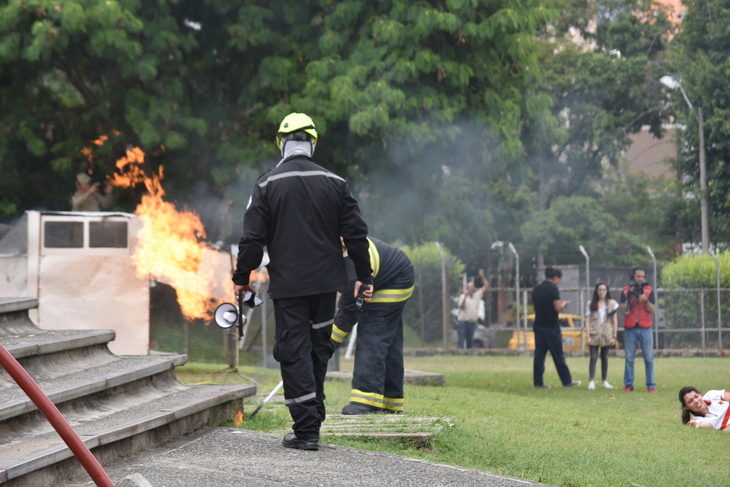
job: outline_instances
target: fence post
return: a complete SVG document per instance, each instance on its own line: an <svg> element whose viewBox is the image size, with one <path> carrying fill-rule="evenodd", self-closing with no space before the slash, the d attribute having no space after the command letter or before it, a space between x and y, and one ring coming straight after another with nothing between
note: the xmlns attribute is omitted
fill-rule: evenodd
<svg viewBox="0 0 730 487"><path fill-rule="evenodd" d="M527 319L528 299L527 294L527 290L523 290L522 294L523 304L523 327L525 350L529 349L528 344L528 338Z"/></svg>
<svg viewBox="0 0 730 487"><path fill-rule="evenodd" d="M655 340L655 344L654 348L657 349L659 348L659 330L658 332L659 324L658 312L659 306L658 290L659 286L658 280L656 258L649 246L646 246L647 250L651 257L653 261L653 272L655 283L655 289L654 293L655 301L654 320Z"/></svg>
<svg viewBox="0 0 730 487"><path fill-rule="evenodd" d="M513 254L516 262L515 269L516 300L516 309L515 320L519 329L520 307L520 294L519 271L519 256L515 248L511 242L507 245ZM525 351L528 347L527 342L527 331L525 326L524 331L525 344L524 342Z"/></svg>
<svg viewBox="0 0 730 487"><path fill-rule="evenodd" d="M444 253L439 242L434 242L439 252L441 257L442 305L442 345L444 349L450 349L450 307L449 296L447 293L447 278L446 263Z"/></svg>
<svg viewBox="0 0 730 487"><path fill-rule="evenodd" d="M722 335L721 328L722 324L721 317L721 303L720 280L720 267L719 260L715 252L710 249L710 253L714 259L716 264L716 277L717 299L717 311L718 339L718 350L722 350Z"/></svg>
<svg viewBox="0 0 730 487"><path fill-rule="evenodd" d="M705 315L705 303L704 305L705 288L704 287L700 289L700 304L701 326L702 347L703 353L706 348Z"/></svg>

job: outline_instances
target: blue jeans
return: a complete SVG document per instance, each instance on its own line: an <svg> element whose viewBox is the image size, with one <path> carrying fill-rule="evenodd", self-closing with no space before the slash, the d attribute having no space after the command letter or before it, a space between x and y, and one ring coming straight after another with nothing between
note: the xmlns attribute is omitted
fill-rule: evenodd
<svg viewBox="0 0 730 487"><path fill-rule="evenodd" d="M637 348L637 344L640 345L645 366L646 382L647 388L656 387L654 380L653 341L653 329L637 327L629 329L625 329L624 333L625 363L624 386L633 386L634 378L634 363L636 356Z"/></svg>
<svg viewBox="0 0 730 487"><path fill-rule="evenodd" d="M458 348L473 348L473 341L474 333L476 328L476 324L472 322L462 321L458 321L458 325L457 329L458 335Z"/></svg>

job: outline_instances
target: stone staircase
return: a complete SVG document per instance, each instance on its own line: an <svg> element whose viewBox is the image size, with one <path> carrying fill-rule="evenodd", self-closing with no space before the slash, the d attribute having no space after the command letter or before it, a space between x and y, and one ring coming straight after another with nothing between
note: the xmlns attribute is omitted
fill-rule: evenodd
<svg viewBox="0 0 730 487"><path fill-rule="evenodd" d="M255 385L204 385L186 386L176 381L174 368L185 363L186 355L116 356L107 349L108 342L114 339L114 332L102 330L43 330L32 324L27 311L38 306L38 300L31 298L8 299L0 297L0 342L21 364L53 402L103 466L121 457L133 454L195 430L205 425L217 425L232 418L242 407L243 398L256 394ZM65 480L84 472L82 466L50 424L5 370L0 369L0 483L3 487L63 485Z"/></svg>

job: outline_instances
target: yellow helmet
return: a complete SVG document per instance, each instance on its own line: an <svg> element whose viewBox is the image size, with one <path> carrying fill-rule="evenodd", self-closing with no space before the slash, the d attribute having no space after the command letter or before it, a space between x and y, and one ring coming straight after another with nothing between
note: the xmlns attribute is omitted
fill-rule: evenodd
<svg viewBox="0 0 730 487"><path fill-rule="evenodd" d="M291 113L282 120L276 138L277 147L281 150L281 140L285 135L297 132L303 132L309 135L312 139L313 146L316 146L318 135L314 123L310 117L302 113Z"/></svg>

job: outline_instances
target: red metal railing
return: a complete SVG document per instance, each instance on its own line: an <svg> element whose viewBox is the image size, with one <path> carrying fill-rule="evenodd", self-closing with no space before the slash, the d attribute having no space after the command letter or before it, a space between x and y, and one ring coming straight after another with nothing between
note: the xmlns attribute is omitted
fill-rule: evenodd
<svg viewBox="0 0 730 487"><path fill-rule="evenodd" d="M97 487L114 487L112 481L91 452L58 409L40 388L33 379L10 353L0 344L0 364L34 403L51 424L81 463Z"/></svg>

